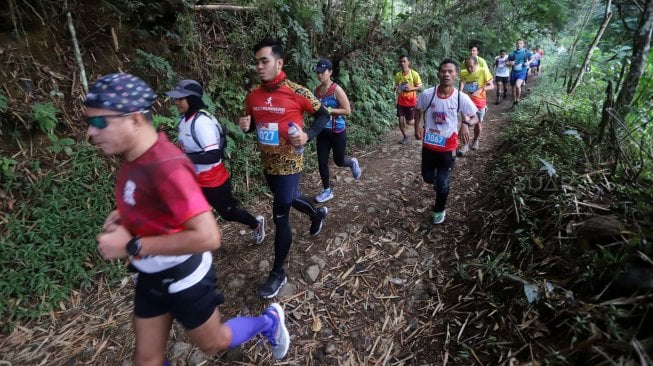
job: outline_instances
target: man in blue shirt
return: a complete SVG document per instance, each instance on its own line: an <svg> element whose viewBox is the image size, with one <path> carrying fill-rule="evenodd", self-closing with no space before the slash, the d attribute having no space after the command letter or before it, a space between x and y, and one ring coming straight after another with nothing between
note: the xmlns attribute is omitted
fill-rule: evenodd
<svg viewBox="0 0 653 366"><path fill-rule="evenodd" d="M524 40L521 39L517 41L517 49L515 50L509 55L507 64L512 67L510 78L513 94L513 107L517 106L521 97L522 85L524 84L528 71L531 60L532 61L533 57L532 53L526 49Z"/></svg>

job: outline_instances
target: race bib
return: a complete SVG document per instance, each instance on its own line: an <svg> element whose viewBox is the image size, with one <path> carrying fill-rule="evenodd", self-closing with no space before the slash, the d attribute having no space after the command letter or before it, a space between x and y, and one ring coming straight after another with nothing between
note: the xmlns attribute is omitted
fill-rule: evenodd
<svg viewBox="0 0 653 366"><path fill-rule="evenodd" d="M435 146L440 147L445 147L446 143L446 137L441 135L436 132L432 131L430 131L425 133L424 142L426 144Z"/></svg>
<svg viewBox="0 0 653 366"><path fill-rule="evenodd" d="M499 74L504 74L508 71L506 67L504 66L499 66L497 69L496 73Z"/></svg>
<svg viewBox="0 0 653 366"><path fill-rule="evenodd" d="M522 69L522 64L520 63L521 64L516 64L513 66L513 70L516 71L521 71Z"/></svg>
<svg viewBox="0 0 653 366"><path fill-rule="evenodd" d="M278 123L262 123L257 125L257 135L259 143L266 145L279 146L279 134Z"/></svg>
<svg viewBox="0 0 653 366"><path fill-rule="evenodd" d="M475 81L471 82L466 82L464 85L464 91L467 93L473 93L477 91L478 89L478 83Z"/></svg>

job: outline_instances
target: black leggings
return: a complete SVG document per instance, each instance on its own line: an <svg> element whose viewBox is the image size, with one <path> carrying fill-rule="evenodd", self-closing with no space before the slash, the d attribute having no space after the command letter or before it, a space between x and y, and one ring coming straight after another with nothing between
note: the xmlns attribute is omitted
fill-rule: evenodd
<svg viewBox="0 0 653 366"><path fill-rule="evenodd" d="M274 196L273 205L273 220L276 226L274 246L275 254L273 267L273 271L280 274L284 273L283 266L292 244L292 231L289 220L289 213L291 207L309 216L311 220L315 220L319 218L318 210L310 203L307 197L301 195L299 187L299 183L301 176L301 172L289 175L276 175L264 174L268 185Z"/></svg>
<svg viewBox="0 0 653 366"><path fill-rule="evenodd" d="M427 183L432 184L436 193L436 200L432 210L435 212L441 212L445 210L447 200L450 188L449 184L451 173L455 163L455 156L451 151L443 152L438 152L423 148L422 151L422 160L421 169L423 180Z"/></svg>
<svg viewBox="0 0 653 366"><path fill-rule="evenodd" d="M258 226L258 222L255 217L241 207L239 201L233 196L231 183L229 177L226 182L219 186L215 187L202 187L202 190L207 201L218 213L222 218L228 221L235 221L246 225L255 230Z"/></svg>
<svg viewBox="0 0 653 366"><path fill-rule="evenodd" d="M347 141L346 132L336 133L324 129L317 137L316 141L319 170L320 175L324 189L330 188L330 175L328 166L330 149L333 149L333 156L335 164L340 167L347 167L351 168L353 165L352 160L347 158L345 154Z"/></svg>

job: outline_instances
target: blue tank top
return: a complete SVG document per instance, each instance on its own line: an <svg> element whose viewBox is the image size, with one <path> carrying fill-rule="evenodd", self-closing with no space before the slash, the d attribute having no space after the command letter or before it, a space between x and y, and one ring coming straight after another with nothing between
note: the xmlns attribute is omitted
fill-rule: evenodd
<svg viewBox="0 0 653 366"><path fill-rule="evenodd" d="M314 94L320 101L325 107L335 108L339 108L340 105L335 97L335 90L337 87L337 83L332 83L325 95L320 95L319 90L319 86L315 89ZM332 115L328 122L323 129L331 132L340 133L345 131L346 126L344 117L342 115L338 115L334 116Z"/></svg>

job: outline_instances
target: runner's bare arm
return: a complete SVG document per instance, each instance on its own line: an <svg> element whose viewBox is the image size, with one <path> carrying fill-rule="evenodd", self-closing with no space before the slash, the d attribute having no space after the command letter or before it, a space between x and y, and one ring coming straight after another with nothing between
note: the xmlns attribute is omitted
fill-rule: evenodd
<svg viewBox="0 0 653 366"><path fill-rule="evenodd" d="M205 211L187 220L184 224L184 230L174 233L141 238L141 250L139 255L179 255L197 253L214 250L221 246L221 235L212 211ZM97 238L100 251L104 259L118 259L127 257L126 243L134 237L123 225L117 225L115 230L99 234Z"/></svg>
<svg viewBox="0 0 653 366"><path fill-rule="evenodd" d="M416 111L414 127L415 129L415 138L416 140L420 140L422 139L423 129L421 126L422 119L424 114L422 110L418 110Z"/></svg>
<svg viewBox="0 0 653 366"><path fill-rule="evenodd" d="M351 114L351 108L349 100L346 94L343 89L338 85L334 93L335 97L339 104L341 108L335 108L331 109L331 115L341 115L345 116Z"/></svg>

